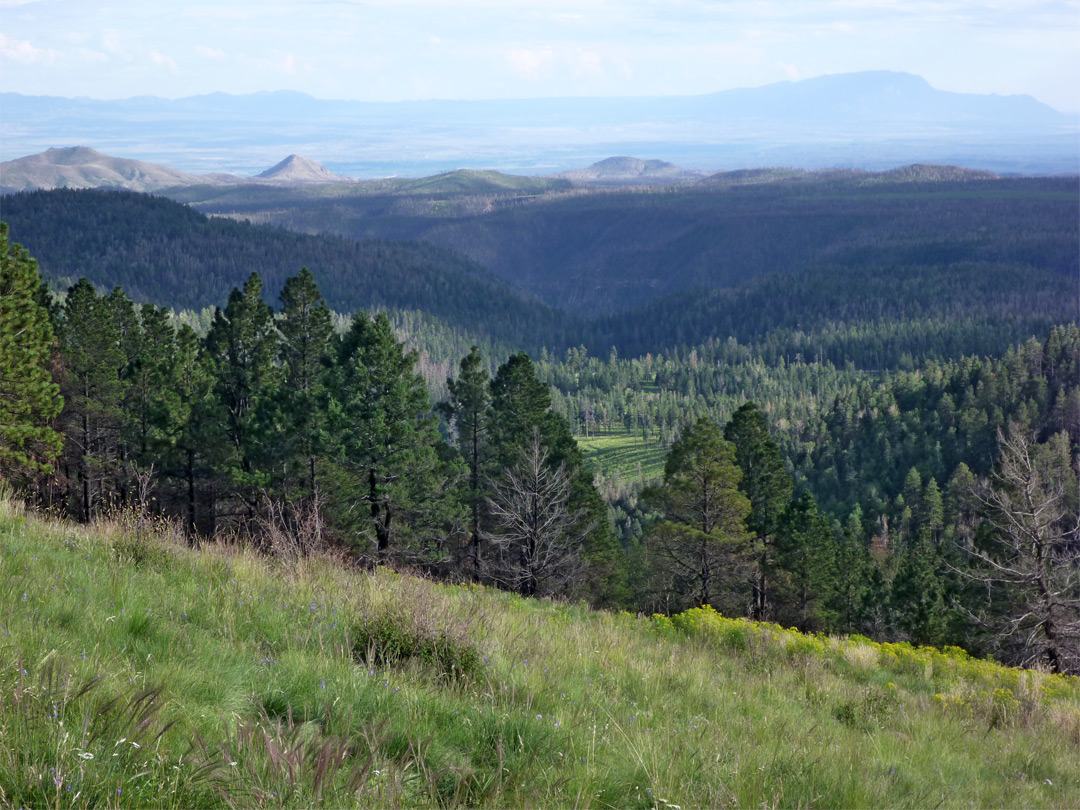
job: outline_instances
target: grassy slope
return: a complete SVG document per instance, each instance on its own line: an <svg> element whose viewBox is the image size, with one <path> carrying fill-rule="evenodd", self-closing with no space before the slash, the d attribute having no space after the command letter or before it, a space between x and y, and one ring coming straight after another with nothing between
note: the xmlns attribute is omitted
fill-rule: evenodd
<svg viewBox="0 0 1080 810"><path fill-rule="evenodd" d="M193 553L131 521L85 528L28 517L7 500L0 511L0 806L442 806L741 807L1074 807L1080 804L1080 685L922 650L807 637L694 611L673 623L521 599L485 589L442 586L385 571L367 575L324 560L274 565L250 553L215 548ZM389 663L379 652L411 639L431 642L410 660Z"/></svg>

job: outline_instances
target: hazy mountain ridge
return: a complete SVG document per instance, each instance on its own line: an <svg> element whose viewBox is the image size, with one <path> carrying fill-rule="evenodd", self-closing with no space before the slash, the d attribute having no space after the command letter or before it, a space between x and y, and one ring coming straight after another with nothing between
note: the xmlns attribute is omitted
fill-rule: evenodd
<svg viewBox="0 0 1080 810"><path fill-rule="evenodd" d="M321 100L296 92L267 92L235 97L222 93L172 100L144 97L114 101L27 96L3 93L2 156L26 154L60 141L79 142L92 130L98 150L130 153L136 147L145 159L190 171L253 174L290 152L302 152L338 173L368 177L433 174L469 165L528 174L549 174L593 163L615 154L651 154L693 170L728 170L775 164L811 169L841 166L881 170L912 163L948 163L1003 172L1045 173L1075 172L1078 120L1026 96L995 96L944 92L909 74L877 71L827 76L696 96L640 98L575 98L377 103Z"/></svg>
<svg viewBox="0 0 1080 810"><path fill-rule="evenodd" d="M584 169L578 169L559 173L557 176L576 182L604 185L650 184L666 184L695 182L709 176L708 172L686 170L670 162L659 160L649 160L625 156L615 156L595 163Z"/></svg>
<svg viewBox="0 0 1080 810"><path fill-rule="evenodd" d="M196 175L164 166L137 160L109 156L85 146L51 148L41 153L20 158L0 164L0 188L5 192L40 189L69 188L74 189L97 188L119 188L142 191L154 191L167 187L200 184L216 185L227 181L224 175Z"/></svg>
<svg viewBox="0 0 1080 810"><path fill-rule="evenodd" d="M254 184L280 185L354 183L355 179L332 173L316 161L293 154L255 177L241 177L223 173L195 174L144 161L110 156L86 146L49 148L44 152L0 163L0 192L5 193L28 190L107 188L149 192L170 188L197 186L224 186Z"/></svg>

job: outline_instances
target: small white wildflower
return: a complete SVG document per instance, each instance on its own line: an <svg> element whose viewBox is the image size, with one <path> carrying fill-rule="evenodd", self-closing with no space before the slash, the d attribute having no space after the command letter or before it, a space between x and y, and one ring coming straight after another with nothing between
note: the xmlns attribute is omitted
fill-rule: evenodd
<svg viewBox="0 0 1080 810"><path fill-rule="evenodd" d="M82 752L78 756L84 760L90 760L94 759L94 755L89 752Z"/></svg>

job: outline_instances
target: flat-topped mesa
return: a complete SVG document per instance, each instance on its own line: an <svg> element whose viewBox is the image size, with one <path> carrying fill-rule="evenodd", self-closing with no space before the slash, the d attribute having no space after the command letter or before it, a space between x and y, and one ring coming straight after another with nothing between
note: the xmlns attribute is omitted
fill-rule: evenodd
<svg viewBox="0 0 1080 810"><path fill-rule="evenodd" d="M559 177L577 182L603 184L667 184L696 181L706 176L706 172L686 170L672 163L660 160L649 160L626 156L613 156L597 162L583 169L572 170L560 173Z"/></svg>

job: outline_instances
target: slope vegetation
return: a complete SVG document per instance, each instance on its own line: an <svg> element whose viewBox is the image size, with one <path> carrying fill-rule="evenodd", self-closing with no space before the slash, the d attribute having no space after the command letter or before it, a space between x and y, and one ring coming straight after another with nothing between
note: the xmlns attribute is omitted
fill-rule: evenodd
<svg viewBox="0 0 1080 810"><path fill-rule="evenodd" d="M311 268L331 308L348 314L358 309L390 308L422 310L480 335L496 334L530 348L554 341L568 319L464 259L431 245L302 235L204 215L166 199L129 192L57 191L16 194L4 199L4 219L10 224L13 241L21 242L38 261L43 276L52 282L73 283L80 275L103 287L121 286L133 299L192 309L224 304L232 287L239 287L252 272L260 273L272 301L286 279L304 266Z"/></svg>
<svg viewBox="0 0 1080 810"><path fill-rule="evenodd" d="M326 557L303 558L278 535L276 558L221 545L191 552L168 527L130 516L88 528L37 519L7 498L0 502L0 736L0 804L7 806L123 807L558 806L627 807L921 807L932 806L1073 807L1080 790L1074 755L1080 742L1080 688L1076 680L1005 668L948 651L806 635L695 610L670 619L650 619L530 600L484 589L441 586L389 570L361 573Z"/></svg>
<svg viewBox="0 0 1080 810"><path fill-rule="evenodd" d="M696 289L728 288L777 273L794 273L823 266L948 266L963 262L1018 264L1070 278L1078 262L1080 208L1076 178L995 179L985 174L946 167L917 166L882 174L848 171L816 173L776 170L724 174L695 185L651 190L598 190L548 194L527 199L508 196L479 200L466 194L432 203L430 195L369 194L344 197L290 197L275 192L244 191L243 196L183 197L208 213L242 216L304 232L328 232L356 238L381 238L425 241L461 254L501 277L530 290L551 305L583 314L625 312L669 294ZM445 191L449 177L436 186Z"/></svg>

